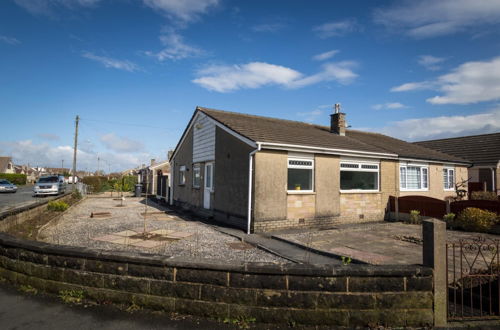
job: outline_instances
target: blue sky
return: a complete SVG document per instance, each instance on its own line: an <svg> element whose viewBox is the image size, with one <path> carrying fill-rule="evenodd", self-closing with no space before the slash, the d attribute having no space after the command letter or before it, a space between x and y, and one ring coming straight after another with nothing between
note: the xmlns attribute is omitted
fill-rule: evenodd
<svg viewBox="0 0 500 330"><path fill-rule="evenodd" d="M500 1L487 0L397 1L313 1L147 0L8 0L0 2L0 105L3 126L0 135L0 154L13 156L16 163L47 166L69 165L71 161L74 117L81 115L79 169L95 170L99 156L101 169L114 171L147 163L150 158L165 159L167 150L174 148L196 105L234 111L311 122L328 125L333 103L340 103L352 128L380 132L411 141L500 131Z"/></svg>

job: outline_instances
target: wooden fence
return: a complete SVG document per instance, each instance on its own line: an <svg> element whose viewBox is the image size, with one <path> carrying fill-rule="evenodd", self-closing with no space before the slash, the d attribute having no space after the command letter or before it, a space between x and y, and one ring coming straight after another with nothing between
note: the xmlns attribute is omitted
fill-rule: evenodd
<svg viewBox="0 0 500 330"><path fill-rule="evenodd" d="M407 213L408 214L413 210L419 210L421 216L433 217L435 218L442 219L444 215L450 212L454 213L457 215L461 213L465 208L473 207L491 211L500 214L500 202L496 201L480 200L468 200L451 202L448 206L446 201L429 197L421 196L410 196L398 197L390 196L389 201L391 212Z"/></svg>

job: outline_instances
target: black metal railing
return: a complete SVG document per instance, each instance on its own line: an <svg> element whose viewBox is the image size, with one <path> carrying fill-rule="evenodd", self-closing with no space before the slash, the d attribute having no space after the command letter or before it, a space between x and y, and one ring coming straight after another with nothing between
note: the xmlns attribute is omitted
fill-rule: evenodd
<svg viewBox="0 0 500 330"><path fill-rule="evenodd" d="M500 240L483 237L475 237L475 238L446 243L447 265L448 303L448 319L453 320L476 319L493 319L500 318L500 259L499 254Z"/></svg>

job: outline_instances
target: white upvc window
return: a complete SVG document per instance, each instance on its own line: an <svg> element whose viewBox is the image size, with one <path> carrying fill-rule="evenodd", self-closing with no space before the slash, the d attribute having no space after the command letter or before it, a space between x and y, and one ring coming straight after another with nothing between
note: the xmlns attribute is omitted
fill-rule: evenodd
<svg viewBox="0 0 500 330"><path fill-rule="evenodd" d="M454 190L455 188L455 169L451 167L444 167L443 170L443 176L444 190Z"/></svg>
<svg viewBox="0 0 500 330"><path fill-rule="evenodd" d="M186 166L183 165L179 167L179 185L184 185L186 182L186 175L185 177L186 170Z"/></svg>
<svg viewBox="0 0 500 330"><path fill-rule="evenodd" d="M193 165L193 187L195 188L199 188L201 184L201 167L199 163Z"/></svg>
<svg viewBox="0 0 500 330"><path fill-rule="evenodd" d="M429 186L428 180L428 165L406 164L400 164L400 190L405 191L427 191Z"/></svg>
<svg viewBox="0 0 500 330"><path fill-rule="evenodd" d="M313 156L309 157L291 156L291 154L288 159L288 177L287 188L288 192L314 192L314 160Z"/></svg>
<svg viewBox="0 0 500 330"><path fill-rule="evenodd" d="M380 168L379 163L366 162L348 161L340 161L340 192L379 192L379 178Z"/></svg>

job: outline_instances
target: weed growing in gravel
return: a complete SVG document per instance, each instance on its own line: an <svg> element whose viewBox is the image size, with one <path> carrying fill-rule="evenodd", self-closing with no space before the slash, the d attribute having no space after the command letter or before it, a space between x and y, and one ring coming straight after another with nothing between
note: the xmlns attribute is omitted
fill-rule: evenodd
<svg viewBox="0 0 500 330"><path fill-rule="evenodd" d="M342 264L345 265L349 265L352 261L353 260L349 257L343 256L341 256Z"/></svg>
<svg viewBox="0 0 500 330"><path fill-rule="evenodd" d="M84 291L82 290L63 290L59 291L59 297L66 303L73 303L77 304L81 303L84 298Z"/></svg>
<svg viewBox="0 0 500 330"><path fill-rule="evenodd" d="M20 291L26 293L36 295L38 292L38 290L30 285L21 285L19 288Z"/></svg>
<svg viewBox="0 0 500 330"><path fill-rule="evenodd" d="M136 304L135 301L132 301L132 303L125 311L129 313L132 313L142 310L142 307Z"/></svg>

